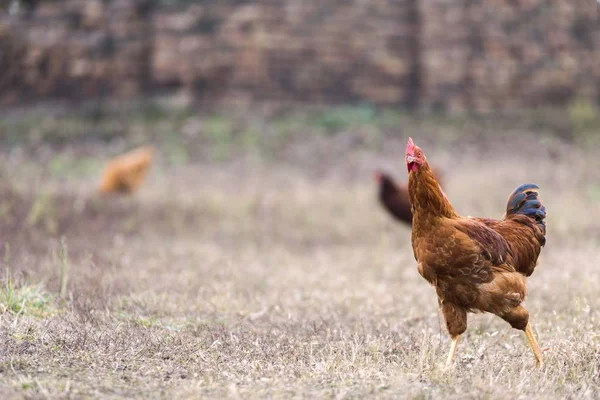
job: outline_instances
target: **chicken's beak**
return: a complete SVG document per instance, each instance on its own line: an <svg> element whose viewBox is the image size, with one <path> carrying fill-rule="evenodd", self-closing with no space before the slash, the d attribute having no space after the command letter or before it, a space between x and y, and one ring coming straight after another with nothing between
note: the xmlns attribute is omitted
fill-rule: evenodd
<svg viewBox="0 0 600 400"><path fill-rule="evenodd" d="M407 155L406 158L407 163L411 163L415 162L415 158L411 155Z"/></svg>

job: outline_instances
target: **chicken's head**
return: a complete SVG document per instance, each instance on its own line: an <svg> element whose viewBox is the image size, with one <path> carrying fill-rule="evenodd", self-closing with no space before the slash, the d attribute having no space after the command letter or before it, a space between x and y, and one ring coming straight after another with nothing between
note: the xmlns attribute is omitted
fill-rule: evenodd
<svg viewBox="0 0 600 400"><path fill-rule="evenodd" d="M412 138L409 138L407 144L405 155L405 159L407 167L408 173L412 172L416 172L420 167L426 163L426 159L424 154L422 150L417 146L413 142Z"/></svg>

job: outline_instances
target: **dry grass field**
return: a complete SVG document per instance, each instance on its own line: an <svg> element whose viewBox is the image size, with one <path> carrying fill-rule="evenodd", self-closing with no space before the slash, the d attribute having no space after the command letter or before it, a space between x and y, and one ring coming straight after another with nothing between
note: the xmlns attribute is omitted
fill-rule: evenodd
<svg viewBox="0 0 600 400"><path fill-rule="evenodd" d="M562 138L543 127L476 122L414 120L401 115L360 116L361 109L317 118L236 118L163 114L130 120L95 115L81 120L67 116L41 117L33 112L4 116L0 131L2 135L0 203L0 240L3 246L0 297L0 398L503 398L598 398L600 391L600 150L594 138ZM541 347L547 347L544 369L537 369L523 335L495 316L472 315L454 367L443 367L449 342L433 289L418 275L410 243L410 229L391 220L378 205L371 176L374 168L385 167L400 180L407 179L402 159L405 140L410 134L445 174L446 192L457 209L465 215L501 217L508 194L520 183L536 182L548 210L548 242L529 284L528 310ZM158 147L158 158L145 185L132 197L103 197L95 193L99 172L106 159L147 140Z"/></svg>

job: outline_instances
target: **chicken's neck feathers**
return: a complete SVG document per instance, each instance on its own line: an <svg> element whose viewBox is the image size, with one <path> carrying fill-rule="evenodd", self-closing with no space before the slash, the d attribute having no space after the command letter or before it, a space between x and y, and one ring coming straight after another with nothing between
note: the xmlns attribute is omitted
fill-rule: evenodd
<svg viewBox="0 0 600 400"><path fill-rule="evenodd" d="M455 210L440 186L427 162L425 162L418 170L409 174L409 193L413 215L413 224L418 223L418 219L435 217L448 218L458 218L459 214Z"/></svg>

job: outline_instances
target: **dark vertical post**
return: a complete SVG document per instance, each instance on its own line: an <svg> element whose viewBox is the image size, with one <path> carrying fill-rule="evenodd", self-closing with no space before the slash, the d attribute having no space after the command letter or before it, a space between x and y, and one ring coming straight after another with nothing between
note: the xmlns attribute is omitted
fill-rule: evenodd
<svg viewBox="0 0 600 400"><path fill-rule="evenodd" d="M408 13L412 34L410 41L409 53L411 58L410 62L411 64L407 85L407 98L406 102L407 108L414 111L420 107L422 90L423 72L424 74L422 59L421 38L422 40L422 22L421 11L419 5L421 0L407 0L409 9Z"/></svg>

